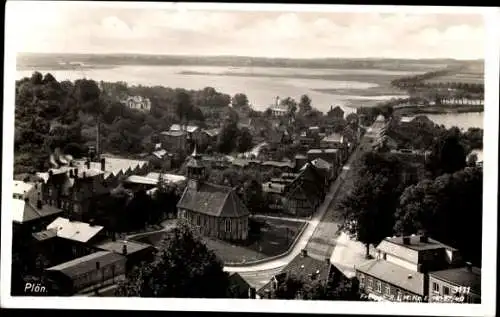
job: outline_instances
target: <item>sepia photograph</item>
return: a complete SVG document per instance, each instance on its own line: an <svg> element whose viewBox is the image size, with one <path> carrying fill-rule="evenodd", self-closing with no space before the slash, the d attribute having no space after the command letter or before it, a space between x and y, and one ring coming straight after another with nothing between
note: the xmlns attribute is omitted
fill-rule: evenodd
<svg viewBox="0 0 500 317"><path fill-rule="evenodd" d="M6 48L3 113L2 196L2 307L153 309L283 312L438 314L493 315L495 306L499 77L499 13L495 8L240 4L53 1L8 1L6 8Z"/></svg>

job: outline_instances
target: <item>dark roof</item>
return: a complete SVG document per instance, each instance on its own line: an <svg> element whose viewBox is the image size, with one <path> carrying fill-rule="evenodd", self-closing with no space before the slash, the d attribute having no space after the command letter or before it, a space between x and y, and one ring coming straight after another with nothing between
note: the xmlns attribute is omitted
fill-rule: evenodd
<svg viewBox="0 0 500 317"><path fill-rule="evenodd" d="M53 206L46 204L42 204L41 208L37 208L36 204L39 198L37 192L34 187L34 184L21 182L16 183L21 183L26 186L28 186L26 193L24 193L25 197L28 199L28 203L23 199L13 198L11 201L11 205L13 217L13 221L17 223L25 223L29 221L46 217L62 213L62 209L57 208Z"/></svg>
<svg viewBox="0 0 500 317"><path fill-rule="evenodd" d="M237 195L234 189L229 187L206 183L201 183L199 188L197 190L189 187L186 187L182 196L177 205L177 207L212 216L221 217L239 217L246 216L249 214L248 210Z"/></svg>
<svg viewBox="0 0 500 317"><path fill-rule="evenodd" d="M287 275L293 276L304 281L305 282L310 281L310 274L315 275L315 280L326 281L328 277L330 270L330 264L327 260L323 261L318 260L306 255L307 256L298 255L284 268L276 276L279 282L284 281ZM258 294L262 296L265 294L266 289L270 289L272 283L271 281L258 290Z"/></svg>
<svg viewBox="0 0 500 317"><path fill-rule="evenodd" d="M58 271L67 276L71 278L74 278L80 275L96 270L96 263L99 262L101 268L109 265L123 260L125 258L123 256L113 252L105 251L99 251L83 257L78 258L68 262L63 263L52 267L45 270L50 271Z"/></svg>
<svg viewBox="0 0 500 317"><path fill-rule="evenodd" d="M54 230L45 230L43 231L32 233L32 235L35 239L39 241L43 241L51 239L56 237L57 235L56 231Z"/></svg>
<svg viewBox="0 0 500 317"><path fill-rule="evenodd" d="M431 272L430 271L429 275L435 278L454 284L458 286L470 287L472 292L479 295L481 294L481 268L471 267L469 270L466 266L461 268L457 268Z"/></svg>
<svg viewBox="0 0 500 317"><path fill-rule="evenodd" d="M127 248L127 254L132 254L149 248L153 248L153 246L148 244L142 243L135 241L130 241L118 240L116 241L109 241L101 243L96 245L97 248L107 251L115 252L116 253L123 254L123 247L126 246Z"/></svg>
<svg viewBox="0 0 500 317"><path fill-rule="evenodd" d="M196 157L197 158L190 156L187 165L185 166L190 167L200 168L204 167L201 157L200 158Z"/></svg>
<svg viewBox="0 0 500 317"><path fill-rule="evenodd" d="M423 295L425 291L424 286L424 274L420 273L392 263L385 260L373 260L362 264L357 267L356 270L364 273L403 289L419 295Z"/></svg>
<svg viewBox="0 0 500 317"><path fill-rule="evenodd" d="M243 293L244 292L248 292L249 288L251 287L249 283L239 274L235 272L231 273L230 272L229 281L230 286L235 287L237 288L239 292Z"/></svg>

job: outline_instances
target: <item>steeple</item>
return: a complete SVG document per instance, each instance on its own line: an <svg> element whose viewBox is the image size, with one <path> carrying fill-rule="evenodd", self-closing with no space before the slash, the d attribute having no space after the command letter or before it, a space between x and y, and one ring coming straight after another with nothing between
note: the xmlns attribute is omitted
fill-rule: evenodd
<svg viewBox="0 0 500 317"><path fill-rule="evenodd" d="M206 176L206 169L202 162L201 157L197 152L196 145L187 165L188 187L197 190L199 189L199 187L204 180Z"/></svg>

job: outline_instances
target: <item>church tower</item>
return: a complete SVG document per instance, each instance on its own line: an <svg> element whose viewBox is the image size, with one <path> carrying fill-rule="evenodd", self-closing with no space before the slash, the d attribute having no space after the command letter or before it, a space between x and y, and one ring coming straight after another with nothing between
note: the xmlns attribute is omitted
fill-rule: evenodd
<svg viewBox="0 0 500 317"><path fill-rule="evenodd" d="M196 145L187 165L188 187L195 190L198 190L201 184L206 178L206 170L205 165L204 167L202 163L201 156L197 152Z"/></svg>

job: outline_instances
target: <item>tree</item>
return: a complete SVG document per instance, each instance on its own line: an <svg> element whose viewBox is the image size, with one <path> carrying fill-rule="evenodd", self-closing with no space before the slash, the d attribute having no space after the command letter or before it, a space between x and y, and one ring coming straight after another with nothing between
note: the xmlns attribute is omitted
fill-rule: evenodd
<svg viewBox="0 0 500 317"><path fill-rule="evenodd" d="M241 109L245 108L249 106L249 102L247 97L245 94L241 93L238 93L234 95L232 99L232 106L236 109Z"/></svg>
<svg viewBox="0 0 500 317"><path fill-rule="evenodd" d="M231 122L225 124L222 128L217 141L217 148L219 152L227 154L233 151L236 145L237 137L239 132L236 122Z"/></svg>
<svg viewBox="0 0 500 317"><path fill-rule="evenodd" d="M133 270L131 276L124 282L120 284L116 292L117 296L159 297L166 298L172 297L181 298L225 298L229 284L229 278L227 273L223 271L223 265L213 252L207 249L200 237L196 234L184 223L180 223L178 227L173 229L160 244L160 248L153 263L143 264Z"/></svg>
<svg viewBox="0 0 500 317"><path fill-rule="evenodd" d="M298 293L302 291L304 287L304 282L300 279L292 275L287 275L284 281L280 283L275 291L274 296L278 299L296 299Z"/></svg>
<svg viewBox="0 0 500 317"><path fill-rule="evenodd" d="M459 249L464 258L480 266L481 260L482 230L482 214L483 172L481 167L472 167L450 174L444 174L433 180L424 180L415 185L406 188L400 198L400 204L396 216L395 231L402 234L422 232L437 240Z"/></svg>
<svg viewBox="0 0 500 317"><path fill-rule="evenodd" d="M242 153L247 151L251 149L252 145L252 135L248 128L242 128L239 132L238 136L237 143L238 152Z"/></svg>
<svg viewBox="0 0 500 317"><path fill-rule="evenodd" d="M313 109L311 105L311 100L308 95L305 94L301 96L300 101L298 105L299 111L299 113L306 113L312 110Z"/></svg>
<svg viewBox="0 0 500 317"><path fill-rule="evenodd" d="M263 195L262 186L258 181L254 179L250 179L245 182L243 186L243 201L251 213L254 214L260 211L264 208L264 199Z"/></svg>
<svg viewBox="0 0 500 317"><path fill-rule="evenodd" d="M386 237L392 235L394 223L394 216L398 204L399 194L402 189L401 170L401 164L396 158L390 155L369 152L362 157L353 190L340 201L338 207L341 211L344 221L340 228L345 229L352 227L357 239L366 245L366 256L369 257L369 248L370 244L377 244Z"/></svg>
<svg viewBox="0 0 500 317"><path fill-rule="evenodd" d="M466 152L460 141L460 131L456 128L452 128L439 137L433 148L429 158L428 168L432 172L434 176L438 176L444 173L453 173L462 169L466 166Z"/></svg>
<svg viewBox="0 0 500 317"><path fill-rule="evenodd" d="M295 113L297 109L297 103L293 98L289 97L286 98L281 100L280 104L287 107L289 114L293 116Z"/></svg>

